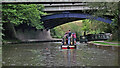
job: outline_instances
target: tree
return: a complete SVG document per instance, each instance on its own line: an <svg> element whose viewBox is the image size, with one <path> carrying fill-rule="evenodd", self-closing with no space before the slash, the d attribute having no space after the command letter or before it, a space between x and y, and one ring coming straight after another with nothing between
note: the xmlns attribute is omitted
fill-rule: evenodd
<svg viewBox="0 0 120 68"><path fill-rule="evenodd" d="M37 4L3 4L2 7L2 18L3 28L4 30L2 31L4 35L2 38L5 40L10 40L8 39L13 40L19 40L17 37L16 31L14 27L15 26L17 26L21 24L27 24L29 26L35 27L37 29L42 29L44 28L42 24L44 23L40 21L42 15L47 14L43 12L42 13L42 9L45 7L43 5Z"/></svg>
<svg viewBox="0 0 120 68"><path fill-rule="evenodd" d="M51 33L52 37L61 38L63 37L66 32L66 31L71 30L71 32L75 32L77 37L77 40L79 40L79 37L82 35L81 30L81 23L83 22L79 21L75 21L77 22L70 22L56 27L52 29L51 28Z"/></svg>
<svg viewBox="0 0 120 68"><path fill-rule="evenodd" d="M108 32L111 33L111 27L110 24L104 22L98 21L97 20L86 19L82 21L84 23L82 23L82 31L84 31L84 33L86 33L87 32L88 34L98 34L98 33L103 33L106 32L107 34ZM85 35L85 34L84 35Z"/></svg>
<svg viewBox="0 0 120 68"><path fill-rule="evenodd" d="M2 43L2 34L3 36L2 31L2 23L0 23L0 46Z"/></svg>
<svg viewBox="0 0 120 68"><path fill-rule="evenodd" d="M118 5L118 2L92 2L92 3L88 3L88 5L91 9L97 9L97 10L92 10L92 11L89 11L93 16L100 16L100 17L105 17L105 16L108 16L111 17L112 20L114 21L110 24L110 26L108 26L108 29L110 27L110 31L112 31L112 34L113 34L113 39L118 39L118 35L117 35L119 32L118 32L119 31L118 28L120 27L118 24L120 23L118 22L118 16L120 16L118 15L119 14L119 9L118 8L119 5ZM88 12L88 11L87 11Z"/></svg>
<svg viewBox="0 0 120 68"><path fill-rule="evenodd" d="M118 25L118 16L119 12L118 7L118 2L94 2L92 3L88 3L88 6L92 9L96 9L98 10L93 10L89 12L92 14L92 15L97 17L98 16L106 18L105 17L105 16L109 16L110 17L111 15L111 18L113 21L111 26L113 26L113 28L116 27L118 27L117 23Z"/></svg>
<svg viewBox="0 0 120 68"><path fill-rule="evenodd" d="M89 20L85 19L87 20L83 20L82 23L82 30L84 31L84 35L86 35L86 32L90 30L90 25Z"/></svg>
<svg viewBox="0 0 120 68"><path fill-rule="evenodd" d="M33 26L31 27L36 27L36 29L42 29L43 28L43 24L42 26L43 22L40 21L42 15L47 14L43 12L42 11L43 7L44 9L43 5L37 4L38 5L34 4L3 4L2 7L3 8L2 11L2 22L5 23L12 23L16 25L18 25L24 23L28 23L26 24Z"/></svg>

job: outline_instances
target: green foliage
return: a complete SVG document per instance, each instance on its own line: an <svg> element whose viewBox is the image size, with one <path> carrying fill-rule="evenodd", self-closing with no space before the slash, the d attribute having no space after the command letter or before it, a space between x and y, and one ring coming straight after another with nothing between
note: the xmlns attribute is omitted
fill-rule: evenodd
<svg viewBox="0 0 120 68"><path fill-rule="evenodd" d="M94 20L85 19L85 20L80 21L82 20L75 22L73 22L58 26L52 29L51 30L51 35L56 38L62 38L64 35L66 31L71 30L71 32L75 32L77 36L78 41L80 39L78 38L82 35L83 35L84 32L86 32L86 34L92 34L105 33L112 32L110 31L111 27L110 24L98 21Z"/></svg>
<svg viewBox="0 0 120 68"><path fill-rule="evenodd" d="M2 36L3 34L2 33L2 28L3 30L2 25L2 23L0 23L0 43L2 40Z"/></svg>
<svg viewBox="0 0 120 68"><path fill-rule="evenodd" d="M107 42L100 42L94 41L91 43L95 43L103 45L107 45L116 46L120 46L120 44L114 44Z"/></svg>
<svg viewBox="0 0 120 68"><path fill-rule="evenodd" d="M77 24L81 24L80 20L79 22L76 23L74 22L69 23L58 26L52 29L51 28L51 33L52 37L57 38L63 38L64 35L66 31L71 30L71 32L75 32L78 40L81 34L82 36L81 29L80 25Z"/></svg>
<svg viewBox="0 0 120 68"><path fill-rule="evenodd" d="M83 31L87 31L88 34L92 34L105 33L106 32L107 33L111 33L111 28L110 24L98 21L94 20L86 19L87 20L83 20L82 29Z"/></svg>
<svg viewBox="0 0 120 68"><path fill-rule="evenodd" d="M90 3L88 4L90 8L95 9L93 8L97 8L97 10L93 11L95 10L89 11L89 12L95 16L102 16L100 17L109 16L113 16L112 21L113 19L113 21L110 26L108 25L109 26L104 26L107 27L107 32L112 32L113 36L113 40L117 39L116 40L118 39L118 35L116 35L120 32L118 32L119 30L118 29L120 26L117 24L119 24L118 19L119 13L119 9L118 5L119 7L118 2L93 2L95 3ZM87 12L88 12L88 11L87 10Z"/></svg>
<svg viewBox="0 0 120 68"><path fill-rule="evenodd" d="M60 27L60 26L54 28L54 34L52 35L56 36L54 35L58 36L60 35L62 37L66 31L70 29L72 32L76 32L77 34L78 39L80 35L84 35L81 33L86 32L88 33L86 34L91 34L106 33L111 33L115 34L112 36L117 36L115 37L113 38L117 38L118 35L117 35L118 31L115 31L119 28L117 27L120 27L118 24L118 3L116 2L90 2L92 3L88 3L88 6L93 9L89 11L88 9L87 13L88 12L94 16L97 17L102 17L107 18L104 16L113 16L112 20L114 21L110 24L94 20L90 19L88 19L90 20L86 19L82 21L82 26L78 25L77 23L77 26L75 22L71 24L71 23L66 24ZM96 9L97 7L97 10L94 10L95 8Z"/></svg>
<svg viewBox="0 0 120 68"><path fill-rule="evenodd" d="M59 27L55 27L54 29L51 29L51 33L53 33L55 34L50 34L55 38L62 38L64 34L64 31L62 31L61 26L57 26ZM53 32L53 31L54 31L55 32Z"/></svg>
<svg viewBox="0 0 120 68"><path fill-rule="evenodd" d="M39 29L43 28L42 23L44 23L39 20L42 18L40 17L46 13L42 12L43 7L44 9L43 5L37 4L38 5L34 4L3 4L2 7L2 22L5 23L12 23L16 25L22 24L23 23L27 23L27 24L37 28L38 29Z"/></svg>
<svg viewBox="0 0 120 68"><path fill-rule="evenodd" d="M90 13L96 16L110 15L116 16L113 18L117 18L118 16L118 11L119 13L118 8L118 2L90 2L92 3L88 3L88 6L93 9L98 9L94 11L95 10L91 10Z"/></svg>
<svg viewBox="0 0 120 68"><path fill-rule="evenodd" d="M119 43L120 43L120 41L116 40L104 40L107 42Z"/></svg>
<svg viewBox="0 0 120 68"><path fill-rule="evenodd" d="M88 3L89 7L93 9L97 8L97 9L95 12L94 10L90 11L91 14L95 16L98 16L105 17L105 15L109 16L113 16L112 20L114 21L112 22L111 26L113 29L113 30L117 29L113 27L119 27L118 24L118 19L119 11L118 6L118 2L95 2L93 3Z"/></svg>
<svg viewBox="0 0 120 68"><path fill-rule="evenodd" d="M84 20L82 22L82 30L85 32L90 30L90 23L88 19Z"/></svg>

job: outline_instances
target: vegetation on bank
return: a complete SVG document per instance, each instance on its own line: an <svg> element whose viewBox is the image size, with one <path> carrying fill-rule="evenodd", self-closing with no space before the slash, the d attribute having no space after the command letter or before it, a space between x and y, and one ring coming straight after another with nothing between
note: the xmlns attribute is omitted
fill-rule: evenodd
<svg viewBox="0 0 120 68"><path fill-rule="evenodd" d="M73 22L62 25L59 26L52 29L51 30L51 35L56 38L62 38L65 32L70 29L71 31L76 33L77 37L77 40L79 40L79 37L82 35L86 34L90 34L107 33L111 33L113 34L112 38L113 36L112 40L118 40L119 35L118 37L119 29L118 31L119 26L118 19L118 3L116 2L109 2L111 3L107 2L107 3L102 2L98 3L97 1L97 3L93 2L95 3L90 3L88 4L90 8L98 8L98 10L95 10L95 13L94 10L86 11L88 12L92 15L96 17L100 16L101 17L109 16L113 16L112 19L113 20L112 24L108 24L103 22L92 20L87 20L89 19ZM44 28L42 24L44 23L40 21L42 15L46 15L47 14L43 12L42 9L44 9L44 6L39 4L3 4L2 7L2 23L10 23L14 24L8 27L10 27L17 26L24 23L28 25L36 28L37 29L42 29ZM11 33L15 32L14 28L12 28L8 30L11 30ZM12 34L10 35L16 35L14 34L16 33ZM104 10L103 8L104 6ZM1 33L0 35L2 35Z"/></svg>
<svg viewBox="0 0 120 68"><path fill-rule="evenodd" d="M0 23L0 44L2 44L2 40L1 42L2 38L2 34L3 36L2 31L2 23Z"/></svg>
<svg viewBox="0 0 120 68"><path fill-rule="evenodd" d="M108 17L111 16L111 19L114 21L109 25L112 27L109 28L111 32L110 33L114 34L112 36L112 40L116 40L120 41L119 36L118 36L120 33L119 34L120 28L120 23L117 21L119 21L118 17L119 19L119 6L118 8L119 2L101 2L103 3L99 2L92 2L94 3L90 2L92 3L88 3L89 7L93 9L96 8L99 10L95 10L95 13L94 10L89 11L93 16L98 17L96 16L107 18L108 15ZM88 11L87 10L87 12L88 12ZM108 25L108 27L109 27L109 26Z"/></svg>
<svg viewBox="0 0 120 68"><path fill-rule="evenodd" d="M102 42L96 41L92 41L92 43L94 43L103 45L107 45L116 46L120 46L120 44L116 44L107 42Z"/></svg>
<svg viewBox="0 0 120 68"><path fill-rule="evenodd" d="M44 29L44 26L42 25L43 23L44 22L40 21L42 15L46 15L48 13L44 13L42 10L44 9L44 6L40 4L3 4L2 7L2 19L3 27L3 31L2 31L4 35L3 37L3 41L8 40L10 41L10 39L13 40L18 40L16 37L16 32L14 26L18 26L22 24L27 24L28 26L35 27L37 29Z"/></svg>
<svg viewBox="0 0 120 68"><path fill-rule="evenodd" d="M120 43L120 41L116 40L103 40L107 42L119 43Z"/></svg>
<svg viewBox="0 0 120 68"><path fill-rule="evenodd" d="M44 23L40 21L42 15L43 15L47 14L45 13L41 10L45 7L43 5L39 4L3 4L2 7L2 23L13 23L15 26L25 23L32 26L33 27L35 27L37 29L43 29L44 28L42 24Z"/></svg>
<svg viewBox="0 0 120 68"><path fill-rule="evenodd" d="M81 28L82 24L81 26L82 22L80 21L75 21L77 22L72 22L58 26L52 29L51 30L51 36L54 38L63 38L64 35L66 31L71 30L71 32L75 32L77 37L77 40L79 40L79 36L82 35Z"/></svg>
<svg viewBox="0 0 120 68"><path fill-rule="evenodd" d="M2 44L13 43L17 43L22 42L20 40L16 39L10 40L12 39L3 39L2 42Z"/></svg>
<svg viewBox="0 0 120 68"><path fill-rule="evenodd" d="M110 24L98 21L86 19L85 20L81 20L72 22L58 26L52 29L51 30L51 35L55 38L62 38L64 36L65 32L69 30L70 28L71 32L75 32L77 36L77 39L78 41L81 35L84 35L85 32L86 36L88 34L94 34L105 33L109 33L113 32L109 29L111 28Z"/></svg>
<svg viewBox="0 0 120 68"><path fill-rule="evenodd" d="M88 3L88 5L92 10L85 11L85 13L88 12L92 15L96 17L102 17L107 18L107 16L113 16L111 17L113 21L111 24L109 24L102 22L90 19L82 20L82 23L79 25L74 22L75 23L72 23L68 24L70 23L60 26L56 27L50 31L53 33L51 34L53 37L62 38L65 32L70 29L70 30L74 29L77 34L77 35L78 40L80 35L83 35L84 31L85 33L86 34L91 34L106 33L111 33L112 35L112 39L110 40L115 40L120 41L118 38L119 38L119 28L120 30L119 26L120 28L119 24L120 24L118 21L118 15L119 17L118 13L119 11L118 7L118 3L116 2L101 2L103 3L99 2L95 2L91 3ZM99 10L94 10L96 8ZM104 10L103 8L104 6Z"/></svg>

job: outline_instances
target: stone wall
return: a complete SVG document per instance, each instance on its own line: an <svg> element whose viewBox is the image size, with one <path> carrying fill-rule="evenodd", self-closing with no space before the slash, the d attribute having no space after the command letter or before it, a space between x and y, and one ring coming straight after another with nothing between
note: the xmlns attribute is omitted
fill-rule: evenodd
<svg viewBox="0 0 120 68"><path fill-rule="evenodd" d="M4 34L3 39L10 40L15 40L28 41L45 41L53 39L52 38L50 34L50 30L42 29L43 30L38 29L40 30L34 28L34 27L29 26L26 24L22 24L18 26L14 26L13 24L9 23L4 23L3 26L4 30L1 32Z"/></svg>
<svg viewBox="0 0 120 68"><path fill-rule="evenodd" d="M19 40L24 41L42 41L51 40L52 38L50 34L50 30L45 30L47 29L42 30L28 29L23 29L25 30L19 29L16 31L17 36L16 34L16 36Z"/></svg>

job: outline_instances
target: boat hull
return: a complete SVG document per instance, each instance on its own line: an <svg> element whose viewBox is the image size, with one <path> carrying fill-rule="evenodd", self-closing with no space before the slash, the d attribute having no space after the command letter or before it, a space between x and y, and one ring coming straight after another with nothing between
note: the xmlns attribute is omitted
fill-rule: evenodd
<svg viewBox="0 0 120 68"><path fill-rule="evenodd" d="M61 49L76 49L76 45L61 45Z"/></svg>

